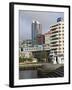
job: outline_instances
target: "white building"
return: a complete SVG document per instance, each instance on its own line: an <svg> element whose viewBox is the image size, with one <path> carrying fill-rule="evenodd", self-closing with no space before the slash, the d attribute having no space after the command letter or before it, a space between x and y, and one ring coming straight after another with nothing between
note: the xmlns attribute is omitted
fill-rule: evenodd
<svg viewBox="0 0 72 90"><path fill-rule="evenodd" d="M61 56L62 59L64 56L64 22L61 18L61 20L57 21L57 23L50 26L51 36L50 35L51 39L50 38L51 42L50 40L51 53L53 51L54 52L57 57L58 55L59 61Z"/></svg>
<svg viewBox="0 0 72 90"><path fill-rule="evenodd" d="M50 27L51 33L51 48L54 52L56 55L64 54L64 23L65 22L61 21L55 24Z"/></svg>

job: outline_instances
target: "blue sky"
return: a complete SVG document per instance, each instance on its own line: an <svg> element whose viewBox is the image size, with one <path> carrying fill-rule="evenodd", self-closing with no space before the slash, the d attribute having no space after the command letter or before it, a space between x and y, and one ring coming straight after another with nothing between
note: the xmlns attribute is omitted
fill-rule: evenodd
<svg viewBox="0 0 72 90"><path fill-rule="evenodd" d="M46 11L48 12L42 11L32 11L20 10L19 13L19 34L20 40L31 39L31 25L33 20L38 20L42 25L42 33L44 33L48 32L50 25L51 25L57 22L57 18L60 17L64 18L64 13L62 12L50 12Z"/></svg>

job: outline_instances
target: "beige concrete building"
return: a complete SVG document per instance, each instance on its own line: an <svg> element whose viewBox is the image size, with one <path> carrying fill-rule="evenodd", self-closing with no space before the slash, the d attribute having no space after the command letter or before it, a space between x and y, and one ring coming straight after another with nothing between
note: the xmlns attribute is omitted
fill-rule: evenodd
<svg viewBox="0 0 72 90"><path fill-rule="evenodd" d="M50 44L50 37L51 31L49 31L43 35L45 35L45 44Z"/></svg>
<svg viewBox="0 0 72 90"><path fill-rule="evenodd" d="M60 21L55 24L50 26L51 36L49 37L51 37L50 41L51 51L55 53L55 55L60 56L64 56L64 21L62 21L64 20Z"/></svg>
<svg viewBox="0 0 72 90"><path fill-rule="evenodd" d="M51 31L49 31L43 35L45 35L45 45L47 48L47 45L49 49L50 47L50 39Z"/></svg>

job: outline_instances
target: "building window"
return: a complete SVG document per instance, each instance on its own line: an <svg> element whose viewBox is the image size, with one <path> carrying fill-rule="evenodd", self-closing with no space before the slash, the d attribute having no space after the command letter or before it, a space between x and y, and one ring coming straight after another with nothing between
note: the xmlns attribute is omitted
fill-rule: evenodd
<svg viewBox="0 0 72 90"><path fill-rule="evenodd" d="M53 31L54 31L58 28L56 27L52 29L50 30Z"/></svg>
<svg viewBox="0 0 72 90"><path fill-rule="evenodd" d="M51 26L50 28L58 26L58 24Z"/></svg>
<svg viewBox="0 0 72 90"><path fill-rule="evenodd" d="M61 25L60 23L59 25Z"/></svg>
<svg viewBox="0 0 72 90"><path fill-rule="evenodd" d="M61 43L61 41L58 42Z"/></svg>
<svg viewBox="0 0 72 90"><path fill-rule="evenodd" d="M50 40L56 40L60 38L54 38Z"/></svg>
<svg viewBox="0 0 72 90"><path fill-rule="evenodd" d="M58 42L56 41L54 42L50 43L52 44L56 44Z"/></svg>
<svg viewBox="0 0 72 90"><path fill-rule="evenodd" d="M55 44L57 45L53 45L50 47L54 47L61 46L59 45Z"/></svg>
<svg viewBox="0 0 72 90"><path fill-rule="evenodd" d="M58 36L59 35L52 35L51 38Z"/></svg>
<svg viewBox="0 0 72 90"><path fill-rule="evenodd" d="M60 31L56 31L52 32L52 35L54 33L58 33Z"/></svg>
<svg viewBox="0 0 72 90"><path fill-rule="evenodd" d="M58 31L61 32L61 30Z"/></svg>
<svg viewBox="0 0 72 90"><path fill-rule="evenodd" d="M61 29L61 27L58 28Z"/></svg>
<svg viewBox="0 0 72 90"><path fill-rule="evenodd" d="M23 51L23 48L21 48L21 51Z"/></svg>
<svg viewBox="0 0 72 90"><path fill-rule="evenodd" d="M56 52L59 53L61 53L61 51Z"/></svg>
<svg viewBox="0 0 72 90"><path fill-rule="evenodd" d="M50 50L57 50L57 47L54 48Z"/></svg>

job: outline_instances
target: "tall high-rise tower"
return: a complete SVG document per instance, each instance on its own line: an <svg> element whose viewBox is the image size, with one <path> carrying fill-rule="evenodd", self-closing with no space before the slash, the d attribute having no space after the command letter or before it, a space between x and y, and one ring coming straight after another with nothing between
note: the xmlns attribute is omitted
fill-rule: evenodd
<svg viewBox="0 0 72 90"><path fill-rule="evenodd" d="M42 25L36 20L32 22L32 44L35 45L37 44L37 36L41 35L42 33Z"/></svg>

